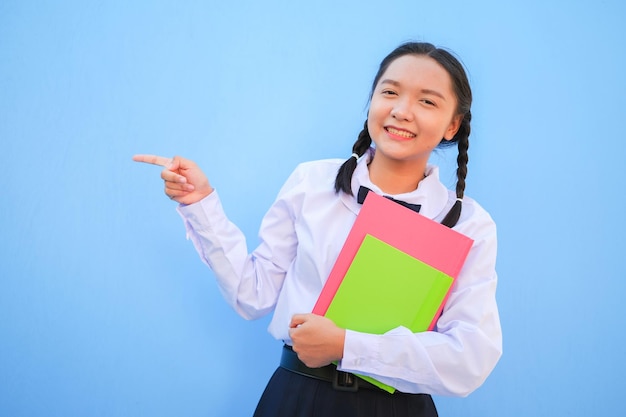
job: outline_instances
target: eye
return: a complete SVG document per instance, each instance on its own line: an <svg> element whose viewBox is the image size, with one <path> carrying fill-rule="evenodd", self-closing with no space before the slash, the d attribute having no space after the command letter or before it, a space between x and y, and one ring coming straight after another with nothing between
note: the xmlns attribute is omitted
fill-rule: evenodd
<svg viewBox="0 0 626 417"><path fill-rule="evenodd" d="M390 96L397 95L397 93L395 91L391 90L384 90L380 93L383 95L387 95Z"/></svg>
<svg viewBox="0 0 626 417"><path fill-rule="evenodd" d="M421 102L429 106L436 106L436 103L434 101L427 99L422 99Z"/></svg>

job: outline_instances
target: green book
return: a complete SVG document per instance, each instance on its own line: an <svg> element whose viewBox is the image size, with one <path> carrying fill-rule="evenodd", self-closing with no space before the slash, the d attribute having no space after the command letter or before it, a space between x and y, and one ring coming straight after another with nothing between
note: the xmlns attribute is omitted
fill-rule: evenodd
<svg viewBox="0 0 626 417"><path fill-rule="evenodd" d="M453 282L453 278L371 235L367 234L359 248L349 268L331 302L325 315L340 327L356 331L375 334L382 334L396 327L403 326L416 333L428 330L440 308ZM395 389L372 378L358 375L362 378L389 392L394 392Z"/></svg>

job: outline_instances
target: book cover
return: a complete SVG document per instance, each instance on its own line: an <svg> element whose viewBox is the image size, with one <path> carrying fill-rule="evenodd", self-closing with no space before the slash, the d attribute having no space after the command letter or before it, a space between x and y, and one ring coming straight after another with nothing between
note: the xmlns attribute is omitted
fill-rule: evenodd
<svg viewBox="0 0 626 417"><path fill-rule="evenodd" d="M333 267L312 312L321 315L325 315L327 309L367 233L414 257L454 278L458 276L473 243L472 239L371 191L367 196L362 207Z"/></svg>
<svg viewBox="0 0 626 417"><path fill-rule="evenodd" d="M327 310L325 316L331 319L340 327L367 333L381 334L399 326L404 326L415 332L426 331L452 284L453 278L392 246L368 234L365 238Z"/></svg>

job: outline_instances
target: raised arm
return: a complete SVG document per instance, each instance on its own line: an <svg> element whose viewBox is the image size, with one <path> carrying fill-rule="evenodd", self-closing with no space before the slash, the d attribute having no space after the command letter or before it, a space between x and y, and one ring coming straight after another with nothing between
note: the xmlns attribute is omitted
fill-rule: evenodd
<svg viewBox="0 0 626 417"><path fill-rule="evenodd" d="M164 181L165 189L165 194L171 199L182 204L192 204L201 200L212 192L213 190L206 176L202 171L193 161L177 156L170 158L160 156L140 154L133 156L133 161L157 165L164 168L161 173L161 177Z"/></svg>

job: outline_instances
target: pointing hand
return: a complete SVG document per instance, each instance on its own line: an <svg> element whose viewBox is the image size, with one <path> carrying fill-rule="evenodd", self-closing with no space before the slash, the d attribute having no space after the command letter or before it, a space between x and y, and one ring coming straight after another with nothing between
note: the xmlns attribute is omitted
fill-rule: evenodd
<svg viewBox="0 0 626 417"><path fill-rule="evenodd" d="M161 177L164 181L165 189L165 194L171 199L182 204L191 204L199 201L211 193L213 189L204 173L193 161L177 156L170 158L160 156L140 154L133 156L133 160L137 162L147 163L160 166L164 168L161 173Z"/></svg>

